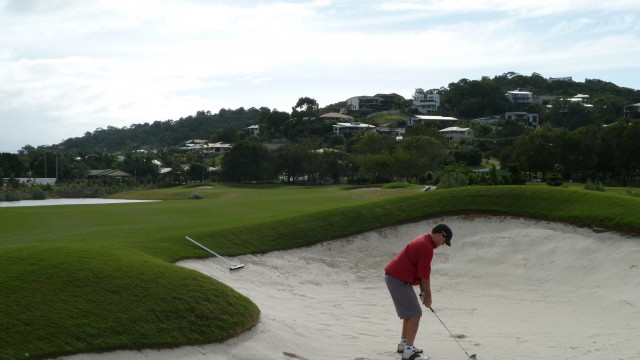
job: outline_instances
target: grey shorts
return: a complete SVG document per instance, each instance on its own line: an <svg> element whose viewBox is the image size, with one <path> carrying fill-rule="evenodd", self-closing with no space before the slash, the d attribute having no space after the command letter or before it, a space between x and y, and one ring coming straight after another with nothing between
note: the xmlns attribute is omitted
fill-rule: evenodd
<svg viewBox="0 0 640 360"><path fill-rule="evenodd" d="M413 286L390 275L385 275L385 281L396 309L397 314L399 318L404 319L415 317L422 317L422 310L417 296Z"/></svg>

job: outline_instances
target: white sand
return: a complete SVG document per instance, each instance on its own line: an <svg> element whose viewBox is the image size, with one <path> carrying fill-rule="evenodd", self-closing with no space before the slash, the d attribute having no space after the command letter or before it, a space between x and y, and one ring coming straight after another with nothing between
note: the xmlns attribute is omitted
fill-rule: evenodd
<svg viewBox="0 0 640 360"><path fill-rule="evenodd" d="M447 217L385 229L311 247L256 256L242 256L232 260L247 265L244 269L231 272L219 259L181 261L179 265L197 270L226 283L253 300L262 310L261 320L253 330L221 344L184 347L172 350L121 351L103 354L85 354L61 358L69 360L189 359L355 359L400 359L395 351L401 323L397 318L383 279L383 267L413 236L430 230L436 223L445 222L454 230L453 247L441 247L436 250L432 271L433 308L469 354L477 354L478 360L533 359L640 359L640 239L559 224L510 218L480 217ZM425 309L416 344L434 359L467 359L463 351L429 310Z"/></svg>

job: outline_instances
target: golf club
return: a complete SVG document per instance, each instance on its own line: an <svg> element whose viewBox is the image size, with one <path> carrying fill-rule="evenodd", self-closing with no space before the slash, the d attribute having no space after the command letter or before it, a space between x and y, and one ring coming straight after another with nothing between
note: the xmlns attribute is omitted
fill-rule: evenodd
<svg viewBox="0 0 640 360"><path fill-rule="evenodd" d="M429 308L438 319L445 328L454 339L459 346L465 353L468 357L470 359L476 359L476 354L469 355L464 349L462 346L444 323L436 313L433 309L434 308L429 307Z"/></svg>
<svg viewBox="0 0 640 360"><path fill-rule="evenodd" d="M214 255L222 260L230 266L228 270L235 270L240 269L244 267L244 264L236 264L228 260L214 252L205 247L187 236L185 236L186 239L192 242L201 248Z"/></svg>

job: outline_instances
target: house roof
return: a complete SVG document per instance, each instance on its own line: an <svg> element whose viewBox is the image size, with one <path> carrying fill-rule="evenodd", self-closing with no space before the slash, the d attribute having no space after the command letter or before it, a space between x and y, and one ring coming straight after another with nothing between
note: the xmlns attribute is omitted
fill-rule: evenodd
<svg viewBox="0 0 640 360"><path fill-rule="evenodd" d="M442 121L456 121L459 119L452 117L439 116L431 115L414 115L413 118L415 118L423 120Z"/></svg>
<svg viewBox="0 0 640 360"><path fill-rule="evenodd" d="M465 132L469 130L470 130L470 128L452 127L448 127L439 131L442 132Z"/></svg>
<svg viewBox="0 0 640 360"><path fill-rule="evenodd" d="M355 119L351 116L344 114L333 112L329 112L318 117L323 118L334 118L346 120L351 120Z"/></svg>
<svg viewBox="0 0 640 360"><path fill-rule="evenodd" d="M104 170L89 170L88 176L93 176L98 177L102 176L119 177L128 177L132 175L128 174L119 170L108 169Z"/></svg>
<svg viewBox="0 0 640 360"><path fill-rule="evenodd" d="M375 126L373 125L360 123L358 122L353 122L351 123L339 123L335 125L333 125L333 127L344 128L375 128Z"/></svg>
<svg viewBox="0 0 640 360"><path fill-rule="evenodd" d="M186 144L186 146L182 147L179 148L182 150L205 150L219 148L223 148L227 149L232 148L232 144L220 143L222 142L218 142L216 143L194 144Z"/></svg>

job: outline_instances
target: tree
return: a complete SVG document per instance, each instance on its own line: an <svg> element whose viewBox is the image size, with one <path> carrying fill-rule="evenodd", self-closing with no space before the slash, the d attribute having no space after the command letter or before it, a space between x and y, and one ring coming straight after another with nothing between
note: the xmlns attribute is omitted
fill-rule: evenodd
<svg viewBox="0 0 640 360"><path fill-rule="evenodd" d="M348 154L340 151L328 149L320 154L317 160L319 161L319 179L323 180L326 179L330 179L334 183L340 183L341 178L349 176L350 158Z"/></svg>
<svg viewBox="0 0 640 360"><path fill-rule="evenodd" d="M306 158L307 149L299 144L293 143L287 143L276 150L277 168L279 173L280 173L286 177L287 183L291 183L295 182L297 178L303 176L304 169L303 165Z"/></svg>
<svg viewBox="0 0 640 360"><path fill-rule="evenodd" d="M0 153L0 178L21 177L26 174L27 167L21 159L21 157L16 154L8 153Z"/></svg>
<svg viewBox="0 0 640 360"><path fill-rule="evenodd" d="M381 154L370 154L357 157L359 168L358 174L360 178L367 179L370 183L389 182L394 178L394 158L388 153Z"/></svg>
<svg viewBox="0 0 640 360"><path fill-rule="evenodd" d="M255 140L243 140L234 145L224 156L222 163L223 171L223 180L234 182L259 182L270 181L274 179L276 175L270 165L270 154L267 148Z"/></svg>
<svg viewBox="0 0 640 360"><path fill-rule="evenodd" d="M384 136L374 132L368 132L355 137L352 147L353 152L360 154L381 154L386 152L391 153L398 143L390 137Z"/></svg>
<svg viewBox="0 0 640 360"><path fill-rule="evenodd" d="M301 122L305 120L312 120L316 119L319 114L319 106L318 102L314 99L309 97L302 97L298 99L296 104L292 109L291 118L297 122Z"/></svg>
<svg viewBox="0 0 640 360"><path fill-rule="evenodd" d="M270 139L279 138L283 136L284 126L291 116L287 113L278 111L275 108L273 111L267 108L261 108L260 111L259 123L260 129L260 133L263 138Z"/></svg>
<svg viewBox="0 0 640 360"><path fill-rule="evenodd" d="M543 175L550 171L556 171L557 165L561 163L559 154L562 147L563 140L567 131L548 126L544 126L536 129L531 133L517 139L512 148L513 157L511 162L517 163L521 165L526 172L541 172Z"/></svg>
<svg viewBox="0 0 640 360"><path fill-rule="evenodd" d="M134 176L134 180L137 181L140 179L153 179L157 178L159 171L158 166L153 163L153 158L145 151L133 150L129 149L125 154L123 159L118 164L121 170Z"/></svg>

